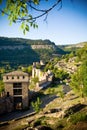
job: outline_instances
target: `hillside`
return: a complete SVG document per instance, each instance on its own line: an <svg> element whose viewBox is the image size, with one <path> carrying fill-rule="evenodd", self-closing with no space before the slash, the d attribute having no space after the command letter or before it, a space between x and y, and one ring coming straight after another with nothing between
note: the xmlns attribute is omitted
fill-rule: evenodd
<svg viewBox="0 0 87 130"><path fill-rule="evenodd" d="M87 128L87 72L87 45L83 47L76 51L78 52L76 56L74 56L70 54L68 56L68 60L66 60L67 56L67 55L61 58L63 59L55 58L53 59L48 62L46 66L44 66L48 71L48 68L53 72L54 76L53 81L47 88L41 89L36 91L37 87L35 86L32 90L29 85L30 91L31 101L35 105L31 105L27 111L18 111L2 115L1 114L0 121L0 130L4 130L8 129L17 130L41 130L45 129L50 130L86 130ZM38 113L37 114L37 109L39 109ZM66 71L68 73L63 73Z"/></svg>
<svg viewBox="0 0 87 130"><path fill-rule="evenodd" d="M76 50L81 48L84 47L85 44L87 44L87 42L83 42L79 43L70 45L59 45L58 47L62 49L67 52L76 51Z"/></svg>
<svg viewBox="0 0 87 130"><path fill-rule="evenodd" d="M57 47L54 43L49 40L32 40L28 39L16 38L10 38L0 37L0 66L8 65L8 64L14 67L16 67L20 65L24 65L23 66L31 64L35 61L39 61L41 59L46 61L55 56L53 54L59 55L64 54L66 53L61 49Z"/></svg>

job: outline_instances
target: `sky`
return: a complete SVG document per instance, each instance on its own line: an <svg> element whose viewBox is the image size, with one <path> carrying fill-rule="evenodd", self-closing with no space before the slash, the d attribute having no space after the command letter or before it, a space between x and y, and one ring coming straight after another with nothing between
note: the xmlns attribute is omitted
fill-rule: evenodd
<svg viewBox="0 0 87 130"><path fill-rule="evenodd" d="M62 8L59 10L58 11L59 5L52 10L48 15L47 19L45 22L44 19L46 17L43 17L37 20L38 28L39 29L36 29L30 28L30 30L25 36L22 31L22 30L19 29L19 23L14 24L13 23L11 27L9 24L9 20L8 22L7 16L1 16L1 12L0 15L0 36L9 37L27 38L28 39L48 39L55 43L57 45L73 44L81 42L87 41L87 0L62 0ZM42 2L40 6L39 4L39 8L43 9L44 8L48 8L53 5L53 3L57 0L48 0L48 2ZM30 11L34 15L36 15L35 12ZM0 5L0 8L2 8L2 5Z"/></svg>

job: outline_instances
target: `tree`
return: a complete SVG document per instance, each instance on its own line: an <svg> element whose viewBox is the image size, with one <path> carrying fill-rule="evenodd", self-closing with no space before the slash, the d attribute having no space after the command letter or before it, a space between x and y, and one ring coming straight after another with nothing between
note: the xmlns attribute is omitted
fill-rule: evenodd
<svg viewBox="0 0 87 130"><path fill-rule="evenodd" d="M82 97L87 97L87 60L85 60L82 64L78 70L72 77L70 85L74 91Z"/></svg>
<svg viewBox="0 0 87 130"><path fill-rule="evenodd" d="M0 80L0 93L4 91L4 84L2 80Z"/></svg>
<svg viewBox="0 0 87 130"><path fill-rule="evenodd" d="M74 91L82 97L87 97L87 46L85 43L85 46L77 51L77 57L79 62L80 60L81 64L81 65L78 69L76 73L72 76L70 85Z"/></svg>
<svg viewBox="0 0 87 130"><path fill-rule="evenodd" d="M60 71L56 66L53 71L54 75L56 79L63 80L68 77L69 77L69 74L65 71L61 69Z"/></svg>
<svg viewBox="0 0 87 130"><path fill-rule="evenodd" d="M36 102L33 102L31 103L33 108L36 113L38 113L41 109L41 107L40 107L42 103L39 97L38 96Z"/></svg>
<svg viewBox="0 0 87 130"><path fill-rule="evenodd" d="M6 14L7 15L11 25L13 23L20 22L21 24L21 26L20 26L23 31L24 35L26 32L27 31L29 31L30 27L37 28L38 26L36 22L38 18L45 16L45 19L44 20L48 19L47 18L48 13L54 8L58 5L60 4L59 10L62 6L62 0L56 0L55 2L50 8L46 9L39 9L38 6L42 4L41 3L44 1L42 0L9 0L3 1L5 0L0 0L0 4L3 4L1 3L5 2L4 4L6 5L5 8L1 8L0 10L2 13L2 15ZM36 14L38 15L34 16L30 13L31 11L30 12L31 8L35 13ZM48 0L43 0L46 1L50 1Z"/></svg>
<svg viewBox="0 0 87 130"><path fill-rule="evenodd" d="M87 44L86 41L84 47L80 49L77 51L77 55L78 61L85 61L87 58Z"/></svg>
<svg viewBox="0 0 87 130"><path fill-rule="evenodd" d="M62 100L64 99L64 92L63 91L59 91L58 93Z"/></svg>

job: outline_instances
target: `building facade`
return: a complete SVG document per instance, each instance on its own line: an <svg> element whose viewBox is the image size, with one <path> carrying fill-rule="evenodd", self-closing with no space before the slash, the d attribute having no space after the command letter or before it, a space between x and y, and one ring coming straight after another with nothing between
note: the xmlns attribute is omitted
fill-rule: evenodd
<svg viewBox="0 0 87 130"><path fill-rule="evenodd" d="M16 109L24 109L28 107L29 105L29 89L28 91L29 83L29 78L28 74L21 71L14 71L3 75L3 80L5 87L5 93L8 98L10 96L13 100L13 108Z"/></svg>
<svg viewBox="0 0 87 130"><path fill-rule="evenodd" d="M50 85L53 79L53 73L49 70L46 72L43 71L45 66L45 65L41 60L40 63L39 62L35 62L33 63L32 72L32 78L38 77L38 81L39 80L37 84L36 82L36 90L34 91L39 91L41 89L46 87ZM41 67L38 68L37 66L39 65Z"/></svg>

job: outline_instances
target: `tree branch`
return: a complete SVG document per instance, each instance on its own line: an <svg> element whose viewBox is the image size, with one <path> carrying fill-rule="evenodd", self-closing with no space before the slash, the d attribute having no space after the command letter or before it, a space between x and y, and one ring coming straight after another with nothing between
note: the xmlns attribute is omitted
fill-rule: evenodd
<svg viewBox="0 0 87 130"><path fill-rule="evenodd" d="M26 18L24 17L20 18L20 17L15 21L21 21L19 22L23 21L30 20L28 21L34 22L39 18L45 15L46 15L46 18L43 20L46 20L49 12L53 9L61 2L62 5L62 0L57 0L55 4L51 5L53 6L49 8L50 9L44 10L38 9L31 5L31 2L33 1L29 0L27 1L27 5L33 9L33 10L38 11L43 13L39 15L31 18ZM1 9L0 10L1 12L9 16L10 15ZM58 9L61 10L59 9L63 6L61 5L62 6Z"/></svg>

